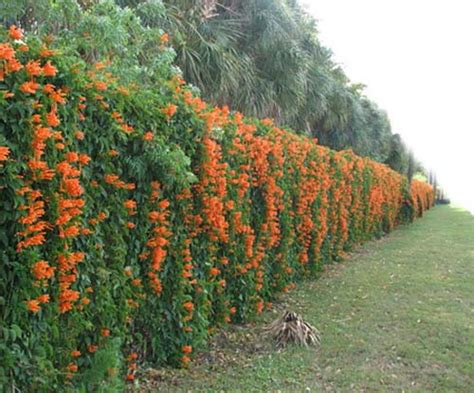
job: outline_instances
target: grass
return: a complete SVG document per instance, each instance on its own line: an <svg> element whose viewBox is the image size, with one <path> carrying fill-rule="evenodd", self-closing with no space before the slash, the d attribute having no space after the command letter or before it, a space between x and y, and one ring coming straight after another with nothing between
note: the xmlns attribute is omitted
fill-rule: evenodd
<svg viewBox="0 0 474 393"><path fill-rule="evenodd" d="M137 388L141 391L223 391L259 392L348 391L472 392L474 388L474 217L462 210L444 206L435 208L414 224L398 229L383 239L365 244L345 261L331 266L318 280L302 283L298 289L282 297L273 311L266 312L257 322L243 326L233 326L215 335L207 352L200 354L188 370L147 370L145 381ZM318 328L322 336L322 346L316 349L290 348L278 353L262 335L263 325L274 319L286 307L302 314L306 320Z"/></svg>

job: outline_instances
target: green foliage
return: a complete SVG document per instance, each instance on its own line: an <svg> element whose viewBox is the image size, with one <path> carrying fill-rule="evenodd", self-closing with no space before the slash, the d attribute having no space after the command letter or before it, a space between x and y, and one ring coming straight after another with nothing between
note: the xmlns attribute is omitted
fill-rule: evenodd
<svg viewBox="0 0 474 393"><path fill-rule="evenodd" d="M120 372L123 366L122 351L122 344L120 338L115 338L109 342L95 353L92 359L90 367L84 373L82 386L77 386L77 391L108 393L123 391L124 387L124 382Z"/></svg>

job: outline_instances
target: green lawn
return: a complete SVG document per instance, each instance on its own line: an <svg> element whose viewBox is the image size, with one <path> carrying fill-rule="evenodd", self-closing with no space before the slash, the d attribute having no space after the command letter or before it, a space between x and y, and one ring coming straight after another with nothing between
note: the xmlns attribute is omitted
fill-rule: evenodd
<svg viewBox="0 0 474 393"><path fill-rule="evenodd" d="M230 328L219 333L213 340L208 351L200 355L188 370L150 370L146 373L147 379L140 387L140 391L262 391L283 392L326 391L469 392L474 392L474 217L464 211L445 206L434 209L412 225L400 228L381 240L367 243L359 249L344 262L330 266L318 280L302 283L298 289L280 299L281 303L253 324ZM322 346L318 349L291 348L278 353L262 334L263 325L272 320L286 307L299 312L322 333Z"/></svg>

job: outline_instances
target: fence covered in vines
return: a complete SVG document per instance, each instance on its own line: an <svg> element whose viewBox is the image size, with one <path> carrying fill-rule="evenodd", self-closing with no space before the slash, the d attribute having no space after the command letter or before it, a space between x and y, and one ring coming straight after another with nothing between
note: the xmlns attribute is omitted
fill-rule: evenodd
<svg viewBox="0 0 474 393"><path fill-rule="evenodd" d="M13 27L2 35L0 50L0 385L33 391L56 391L71 388L93 391L118 390L126 380L134 380L141 364L185 366L215 328L231 322L240 322L270 307L276 293L291 291L299 280L316 274L325 264L340 257L358 243L391 231L398 224L411 222L433 204L432 187L416 180L410 185L407 179L383 165L358 156L349 151L336 152L319 145L317 141L274 126L271 120L254 120L225 108L211 108L169 67L163 70L163 78L153 89L126 82L110 73L107 61L88 64L63 48L54 48L48 39L24 38L21 31Z"/></svg>

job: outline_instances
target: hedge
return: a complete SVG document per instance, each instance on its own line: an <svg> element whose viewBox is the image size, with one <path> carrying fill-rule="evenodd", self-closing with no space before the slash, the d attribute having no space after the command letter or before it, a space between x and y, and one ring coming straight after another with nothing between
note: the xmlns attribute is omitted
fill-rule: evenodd
<svg viewBox="0 0 474 393"><path fill-rule="evenodd" d="M211 108L199 99L170 66L163 70L163 80L153 89L131 83L125 85L109 71L110 63L87 64L65 48L52 48L51 39L24 38L21 31L14 27L1 34L0 55L0 318L0 386L35 391L112 391L121 389L125 380L134 380L139 364L185 366L215 328L229 322L240 322L270 307L276 293L293 289L297 281L317 273L324 264L341 257L355 245L390 231L398 224L410 222L433 204L432 188L415 180L410 187L406 178L383 165L355 155L350 151L334 152L301 135L276 127L271 120L254 120L225 108Z"/></svg>

